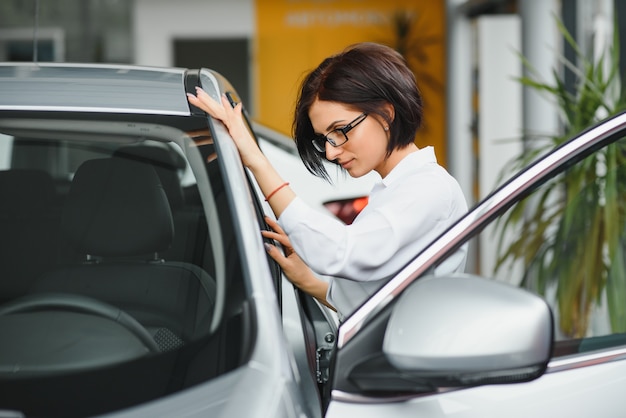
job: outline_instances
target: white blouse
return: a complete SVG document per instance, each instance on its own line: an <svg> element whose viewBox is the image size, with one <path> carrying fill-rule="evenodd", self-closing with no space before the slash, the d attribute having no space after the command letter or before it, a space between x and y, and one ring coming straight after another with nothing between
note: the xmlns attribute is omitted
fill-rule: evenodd
<svg viewBox="0 0 626 418"><path fill-rule="evenodd" d="M407 156L383 179L373 187L368 203L350 226L308 206L299 198L294 199L282 213L278 221L289 237L294 249L308 266L316 273L330 277L327 299L338 311L340 318L346 316L362 303L456 220L467 211L466 201L458 183L437 161L432 147L425 147ZM465 264L466 250L464 246L453 258L453 264L446 267L447 272L463 270Z"/></svg>

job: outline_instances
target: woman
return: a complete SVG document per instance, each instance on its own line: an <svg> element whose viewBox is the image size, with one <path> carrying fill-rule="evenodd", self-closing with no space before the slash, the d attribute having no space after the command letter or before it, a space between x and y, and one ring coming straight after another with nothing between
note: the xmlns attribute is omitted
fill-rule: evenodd
<svg viewBox="0 0 626 418"><path fill-rule="evenodd" d="M287 277L299 288L338 311L340 318L349 314L467 210L465 199L457 182L437 163L432 146L418 149L413 140L422 122L422 98L413 75L400 54L388 47L373 43L360 43L326 59L304 79L295 109L294 136L300 156L312 174L329 179L323 163L323 157L337 164L355 178L375 170L382 179L372 190L368 204L350 226L308 207L290 188L271 165L248 132L243 121L241 105L232 108L224 97L221 105L199 88L196 96L189 94L189 101L224 123L237 146L243 162L252 172L279 222L267 219L273 231L263 231L263 235L280 243L284 252L269 244L268 252L281 266ZM465 252L463 248L444 269L448 272L460 270L465 266Z"/></svg>

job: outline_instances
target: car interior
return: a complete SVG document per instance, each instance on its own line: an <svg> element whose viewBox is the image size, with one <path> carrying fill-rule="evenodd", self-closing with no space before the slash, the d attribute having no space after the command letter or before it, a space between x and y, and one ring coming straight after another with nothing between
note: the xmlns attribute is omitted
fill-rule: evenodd
<svg viewBox="0 0 626 418"><path fill-rule="evenodd" d="M137 404L193 385L232 370L246 360L253 330L232 217L228 205L225 183L216 160L212 141L205 135L194 139L184 132L176 132L182 146L164 136L129 135L117 137L102 132L102 122L94 132L72 133L28 128L29 122L19 129L0 129L0 153L10 155L0 173L0 222L3 233L0 242L0 332L4 343L0 344L0 396L3 406L34 415L87 416ZM202 178L195 176L187 156L192 154L205 164L194 169ZM67 401L67 393L79 394L70 405ZM39 393L36 404L30 399Z"/></svg>

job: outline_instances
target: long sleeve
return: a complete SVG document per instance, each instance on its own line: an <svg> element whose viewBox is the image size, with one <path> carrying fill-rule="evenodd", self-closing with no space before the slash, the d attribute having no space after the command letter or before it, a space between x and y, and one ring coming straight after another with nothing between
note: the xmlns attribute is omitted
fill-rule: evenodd
<svg viewBox="0 0 626 418"><path fill-rule="evenodd" d="M391 174L373 189L368 205L351 225L345 225L337 219L310 208L300 199L294 200L283 213L279 221L289 236L294 248L306 263L317 273L357 281L377 281L388 277L398 271L467 209L464 198L457 183L444 169L423 154L402 162L404 166Z"/></svg>

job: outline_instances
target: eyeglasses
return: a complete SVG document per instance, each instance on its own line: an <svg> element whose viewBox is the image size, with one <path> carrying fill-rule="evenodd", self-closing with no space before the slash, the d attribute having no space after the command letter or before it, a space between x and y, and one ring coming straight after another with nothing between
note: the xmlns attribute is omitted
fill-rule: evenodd
<svg viewBox="0 0 626 418"><path fill-rule="evenodd" d="M331 146L336 147L343 145L349 140L347 133L368 117L367 113L363 113L353 120L353 121L342 127L334 129L325 135L320 135L312 140L312 144L317 151L323 153L325 152L325 143L328 142Z"/></svg>

